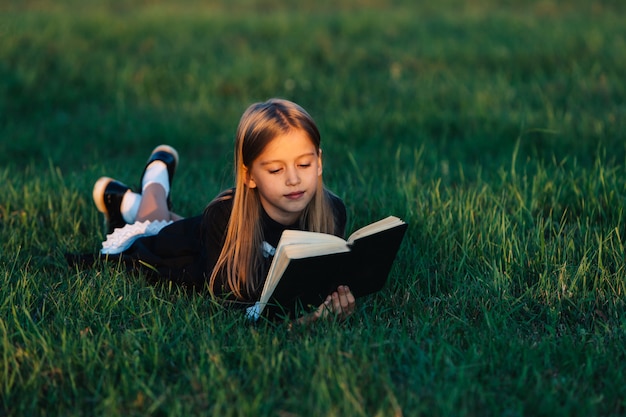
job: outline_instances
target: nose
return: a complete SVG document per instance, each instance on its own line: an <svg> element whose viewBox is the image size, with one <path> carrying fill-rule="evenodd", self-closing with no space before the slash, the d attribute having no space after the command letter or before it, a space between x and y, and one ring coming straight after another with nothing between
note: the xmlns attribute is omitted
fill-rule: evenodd
<svg viewBox="0 0 626 417"><path fill-rule="evenodd" d="M300 178L296 167L292 167L286 170L286 185L292 186L294 185L298 185L300 182Z"/></svg>

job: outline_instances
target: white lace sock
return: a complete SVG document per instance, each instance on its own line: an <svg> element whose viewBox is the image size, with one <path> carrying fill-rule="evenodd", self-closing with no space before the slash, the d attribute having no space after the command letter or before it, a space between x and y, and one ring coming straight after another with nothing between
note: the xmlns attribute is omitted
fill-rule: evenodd
<svg viewBox="0 0 626 417"><path fill-rule="evenodd" d="M161 185L165 190L167 195L169 195L170 188L168 171L167 166L163 161L157 160L150 163L146 169L143 176L142 181L142 192L149 185L153 183L157 183Z"/></svg>
<svg viewBox="0 0 626 417"><path fill-rule="evenodd" d="M139 207L141 203L141 195L130 190L128 190L124 195L120 207L120 211L124 220L129 224L131 224L135 222Z"/></svg>

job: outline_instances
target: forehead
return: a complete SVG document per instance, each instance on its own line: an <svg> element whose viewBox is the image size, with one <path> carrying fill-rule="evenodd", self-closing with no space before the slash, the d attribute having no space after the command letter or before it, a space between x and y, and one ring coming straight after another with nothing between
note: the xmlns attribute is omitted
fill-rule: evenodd
<svg viewBox="0 0 626 417"><path fill-rule="evenodd" d="M302 156L313 155L317 155L317 151L316 147L304 130L294 130L287 133L275 137L268 143L257 159L257 162L264 163L294 159Z"/></svg>

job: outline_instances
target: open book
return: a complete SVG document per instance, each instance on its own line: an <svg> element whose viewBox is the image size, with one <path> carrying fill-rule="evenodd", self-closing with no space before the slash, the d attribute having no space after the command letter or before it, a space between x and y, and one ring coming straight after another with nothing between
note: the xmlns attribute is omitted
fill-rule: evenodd
<svg viewBox="0 0 626 417"><path fill-rule="evenodd" d="M278 244L259 301L252 307L248 309L248 315L256 320L268 306L271 315L284 313L293 315L296 308L306 309L319 306L329 294L336 290L339 285L347 285L356 297L363 296L380 290L385 283L407 228L407 224L397 217L391 216L357 230L346 240L333 235L306 231L288 230L284 231Z"/></svg>

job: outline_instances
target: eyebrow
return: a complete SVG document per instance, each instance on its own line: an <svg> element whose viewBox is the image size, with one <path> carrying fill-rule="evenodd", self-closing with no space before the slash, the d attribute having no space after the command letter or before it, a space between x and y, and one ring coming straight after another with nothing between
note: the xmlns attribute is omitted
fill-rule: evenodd
<svg viewBox="0 0 626 417"><path fill-rule="evenodd" d="M284 161L280 160L269 160L267 161L261 161L260 164L262 166L268 165L274 163L281 163ZM316 156L316 153L314 152L309 152L311 153L306 153L298 156L294 159L298 159L309 156Z"/></svg>

